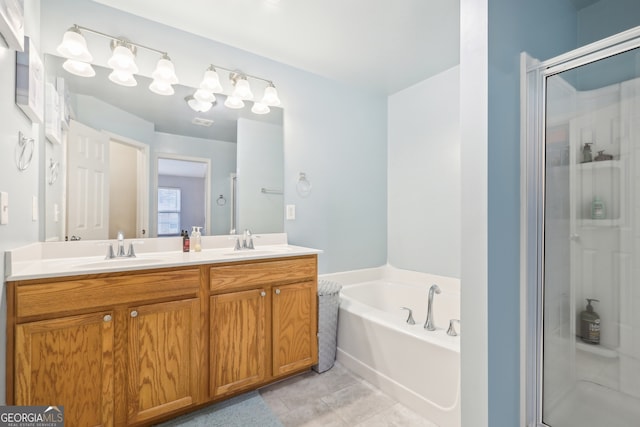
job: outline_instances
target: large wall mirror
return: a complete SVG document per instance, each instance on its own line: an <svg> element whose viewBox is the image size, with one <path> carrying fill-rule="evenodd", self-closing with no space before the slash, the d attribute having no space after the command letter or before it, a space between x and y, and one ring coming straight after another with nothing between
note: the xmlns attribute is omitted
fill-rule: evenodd
<svg viewBox="0 0 640 427"><path fill-rule="evenodd" d="M151 237L175 235L194 226L202 227L204 235L220 235L249 228L255 233L282 232L284 228L283 207L283 110L273 106L269 114L252 114L250 105L242 109L231 109L224 106L225 95L219 94L212 108L206 112L195 112L186 101L195 88L177 84L173 96L159 96L148 89L151 79L136 74L137 87L124 87L108 81L109 69L95 65L96 75L90 78L76 76L65 71L62 66L64 60L47 49L44 58L47 82L64 88L71 119L59 142L51 142L49 138L45 144L46 170L55 163L58 179L53 182L48 177L44 195L46 222L45 239L51 241L68 238L95 239L113 239L118 231L123 230L126 237ZM86 180L86 169L92 167L76 159L76 154L84 149L102 153L102 161L108 164L99 180ZM43 6L41 21L46 21L46 7ZM62 27L59 34L61 38L66 28Z"/></svg>

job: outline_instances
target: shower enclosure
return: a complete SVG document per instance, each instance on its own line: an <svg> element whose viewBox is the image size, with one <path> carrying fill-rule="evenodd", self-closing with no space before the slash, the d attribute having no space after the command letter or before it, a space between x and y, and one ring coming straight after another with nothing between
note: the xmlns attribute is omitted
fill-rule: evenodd
<svg viewBox="0 0 640 427"><path fill-rule="evenodd" d="M636 28L542 63L522 54L523 134L522 216L523 238L523 323L526 376L526 426L579 427L627 427L640 425L640 28ZM588 310L587 299L594 300Z"/></svg>

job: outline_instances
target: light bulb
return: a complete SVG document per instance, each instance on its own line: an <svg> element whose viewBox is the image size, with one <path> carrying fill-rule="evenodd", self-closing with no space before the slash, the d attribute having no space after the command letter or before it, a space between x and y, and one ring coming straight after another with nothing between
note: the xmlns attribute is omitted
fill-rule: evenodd
<svg viewBox="0 0 640 427"><path fill-rule="evenodd" d="M125 71L114 70L109 74L109 79L113 82L120 85L129 87L136 86L137 82L132 74Z"/></svg>
<svg viewBox="0 0 640 427"><path fill-rule="evenodd" d="M270 108L266 105L260 102L255 102L251 110L254 114L266 114L270 112Z"/></svg>
<svg viewBox="0 0 640 427"><path fill-rule="evenodd" d="M193 97L197 100L201 102L212 103L216 101L215 95L211 92L206 90L200 89L199 89L194 93Z"/></svg>
<svg viewBox="0 0 640 427"><path fill-rule="evenodd" d="M235 83L235 88L232 95L239 98L243 100L249 100L253 99L253 95L250 88L249 82L244 78L238 78Z"/></svg>
<svg viewBox="0 0 640 427"><path fill-rule="evenodd" d="M85 39L76 27L73 27L65 32L62 43L57 48L57 52L67 58L85 62L89 62L93 60L92 56L88 50Z"/></svg>
<svg viewBox="0 0 640 427"><path fill-rule="evenodd" d="M67 59L63 64L63 68L70 73L76 75L84 77L91 77L95 76L96 72L90 64L84 62L71 59Z"/></svg>
<svg viewBox="0 0 640 427"><path fill-rule="evenodd" d="M261 102L268 106L277 106L281 103L277 93L277 91L273 84L271 83L265 90L263 98Z"/></svg>
<svg viewBox="0 0 640 427"><path fill-rule="evenodd" d="M232 95L227 97L224 104L227 107L233 109L239 109L244 107L244 103L243 100L235 96Z"/></svg>
<svg viewBox="0 0 640 427"><path fill-rule="evenodd" d="M163 80L159 79L154 79L150 85L149 84L149 89L153 92L160 95L167 96L173 95L175 92L173 86L167 82Z"/></svg>
<svg viewBox="0 0 640 427"><path fill-rule="evenodd" d="M220 83L218 74L212 66L205 72L202 82L200 84L200 89L206 90L210 92L217 93L222 93L223 89Z"/></svg>
<svg viewBox="0 0 640 427"><path fill-rule="evenodd" d="M213 104L208 102L203 102L199 101L192 96L187 96L185 99L187 102L190 108L197 112L205 112L209 111L212 107Z"/></svg>
<svg viewBox="0 0 640 427"><path fill-rule="evenodd" d="M174 65L170 59L167 55L163 55L163 56L158 62L156 68L152 74L152 78L156 79L160 79L165 81L171 84L177 84L178 80L175 71Z"/></svg>
<svg viewBox="0 0 640 427"><path fill-rule="evenodd" d="M127 72L131 74L138 73L138 68L135 62L135 58L133 52L129 48L122 45L117 45L114 49L112 55L107 63L112 69Z"/></svg>

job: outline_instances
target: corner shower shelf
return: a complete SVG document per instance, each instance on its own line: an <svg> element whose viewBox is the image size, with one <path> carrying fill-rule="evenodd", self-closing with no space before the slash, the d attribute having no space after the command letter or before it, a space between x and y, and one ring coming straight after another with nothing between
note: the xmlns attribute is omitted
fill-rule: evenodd
<svg viewBox="0 0 640 427"><path fill-rule="evenodd" d="M576 218L582 227L600 228L605 227L610 228L624 225L625 204L623 199L625 194L624 181L624 161L616 160L595 161L575 165L575 181L572 185L576 192ZM601 198L605 205L606 213L606 219L591 219L591 206L595 197Z"/></svg>
<svg viewBox="0 0 640 427"><path fill-rule="evenodd" d="M589 344L584 342L578 337L576 337L576 350L584 351L595 355L607 358L618 358L618 352L612 349L603 346L598 344Z"/></svg>

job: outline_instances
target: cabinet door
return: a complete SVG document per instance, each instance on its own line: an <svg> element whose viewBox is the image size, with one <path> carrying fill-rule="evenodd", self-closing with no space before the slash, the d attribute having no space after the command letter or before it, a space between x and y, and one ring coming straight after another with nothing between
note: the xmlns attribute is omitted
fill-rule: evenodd
<svg viewBox="0 0 640 427"><path fill-rule="evenodd" d="M274 287L272 296L273 372L275 377L299 370L314 365L317 361L317 286L315 281Z"/></svg>
<svg viewBox="0 0 640 427"><path fill-rule="evenodd" d="M64 406L65 418L65 426L113 426L114 394L114 373L113 356L114 334L112 312L97 313L21 324L16 325L15 334L15 405Z"/></svg>
<svg viewBox="0 0 640 427"><path fill-rule="evenodd" d="M267 294L264 288L218 295L211 297L210 312L210 328L211 332L210 345L211 364L210 395L216 397L249 388L253 385L261 383L265 378L266 353L265 302Z"/></svg>
<svg viewBox="0 0 640 427"><path fill-rule="evenodd" d="M127 315L127 363L125 375L128 413L127 418L128 423L138 422L191 405L197 401L197 354L200 348L199 341L199 299L187 299L129 308Z"/></svg>

